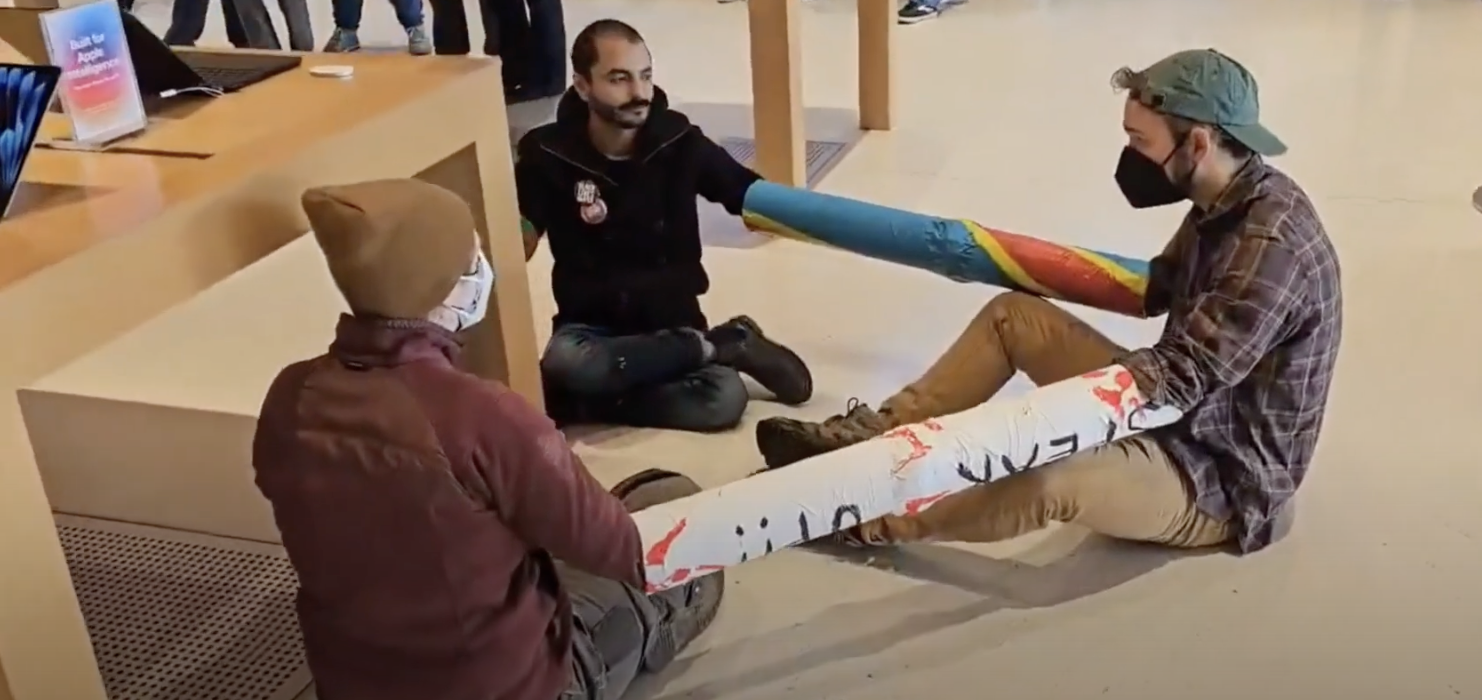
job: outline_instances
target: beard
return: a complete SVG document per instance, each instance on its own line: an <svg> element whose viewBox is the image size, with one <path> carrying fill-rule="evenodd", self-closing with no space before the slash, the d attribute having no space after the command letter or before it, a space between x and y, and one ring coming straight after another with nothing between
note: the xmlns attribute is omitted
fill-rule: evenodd
<svg viewBox="0 0 1482 700"><path fill-rule="evenodd" d="M621 105L612 105L592 100L588 102L592 111L598 118L607 123L622 129L636 129L642 127L648 116L648 108L652 105L650 100L635 99Z"/></svg>
<svg viewBox="0 0 1482 700"><path fill-rule="evenodd" d="M1197 166L1180 148L1171 155L1169 166L1169 180L1176 188L1186 196L1191 195L1193 182Z"/></svg>

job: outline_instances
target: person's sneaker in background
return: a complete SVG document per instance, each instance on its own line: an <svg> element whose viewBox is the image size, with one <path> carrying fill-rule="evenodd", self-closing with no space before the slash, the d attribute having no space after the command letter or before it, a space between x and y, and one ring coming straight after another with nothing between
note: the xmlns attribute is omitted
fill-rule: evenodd
<svg viewBox="0 0 1482 700"><path fill-rule="evenodd" d="M345 53L357 51L362 47L358 38L357 30L352 29L336 28L322 51L330 53Z"/></svg>
<svg viewBox="0 0 1482 700"><path fill-rule="evenodd" d="M355 30L345 30L336 26L335 33L329 35L329 42L325 42L325 53L349 53L360 49L360 37Z"/></svg>
<svg viewBox="0 0 1482 700"><path fill-rule="evenodd" d="M433 45L429 35L424 26L419 25L406 30L408 41L408 50L410 54L418 56L428 55L433 52Z"/></svg>
<svg viewBox="0 0 1482 700"><path fill-rule="evenodd" d="M899 10L898 15L898 23L903 24L912 24L935 18L940 15L940 8L924 2L913 0Z"/></svg>
<svg viewBox="0 0 1482 700"><path fill-rule="evenodd" d="M746 316L738 316L710 330L705 336L715 349L715 362L732 368L751 377L773 394L779 402L789 405L799 405L811 399L813 388L811 373L802 359L790 349L767 338L755 321Z"/></svg>

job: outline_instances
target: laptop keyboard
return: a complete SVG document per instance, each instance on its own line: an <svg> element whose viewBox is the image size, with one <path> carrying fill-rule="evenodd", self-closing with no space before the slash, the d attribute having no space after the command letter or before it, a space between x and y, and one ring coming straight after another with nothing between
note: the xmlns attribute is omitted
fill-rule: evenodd
<svg viewBox="0 0 1482 700"><path fill-rule="evenodd" d="M303 60L301 56L293 55L199 51L181 50L174 54L206 85L228 92L237 91L299 67Z"/></svg>
<svg viewBox="0 0 1482 700"><path fill-rule="evenodd" d="M263 73L261 69L251 68L192 65L193 70L209 85L229 92L239 90L260 80Z"/></svg>

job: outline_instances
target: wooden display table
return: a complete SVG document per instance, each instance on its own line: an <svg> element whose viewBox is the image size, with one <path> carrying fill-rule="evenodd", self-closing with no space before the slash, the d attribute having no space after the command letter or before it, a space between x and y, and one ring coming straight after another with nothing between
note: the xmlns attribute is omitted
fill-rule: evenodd
<svg viewBox="0 0 1482 700"><path fill-rule="evenodd" d="M1 696L24 700L100 700L104 695L52 522L52 511L100 519L163 512L177 525L235 518L229 505L247 501L251 474L210 474L212 469L241 469L241 454L214 455L226 433L178 431L169 436L178 452L197 451L196 475L186 491L161 470L111 471L61 458L35 461L15 393L91 354L299 238L307 228L298 197L309 186L413 175L447 186L471 201L498 281L497 305L470 338L469 364L477 373L503 379L538 406L541 400L533 326L512 179L498 60L335 55L305 61L355 64L353 80L328 80L295 71L219 100L176 104L144 134L105 154L36 150L26 170L22 196L0 229L0 326L7 330L0 351L0 494L0 548L7 574L0 579L0 642ZM67 434L70 444L102 446L119 437L68 429L64 411L38 411L33 435ZM215 347L206 362L223 376L254 365L259 347L250 341ZM103 368L95 394L136 370L126 363ZM266 322L252 328L266 343L303 329ZM219 334L234 327L234 318L219 316L183 333ZM234 534L273 535L227 521ZM297 300L279 295L262 302L292 306ZM300 280L283 279L279 288L291 291ZM334 322L333 308L325 308L324 329ZM148 396L118 396L119 401L143 400Z"/></svg>
<svg viewBox="0 0 1482 700"><path fill-rule="evenodd" d="M803 119L800 14L800 0L749 0L748 9L757 171L769 180L798 188L805 185L806 152ZM895 0L857 0L859 125L862 130L890 130L894 124L895 106L893 51L896 10Z"/></svg>

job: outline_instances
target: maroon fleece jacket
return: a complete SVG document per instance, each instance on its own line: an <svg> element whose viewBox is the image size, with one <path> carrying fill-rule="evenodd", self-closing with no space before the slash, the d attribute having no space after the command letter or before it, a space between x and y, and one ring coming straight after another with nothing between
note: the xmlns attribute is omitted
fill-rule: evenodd
<svg viewBox="0 0 1482 700"><path fill-rule="evenodd" d="M460 346L454 336L431 324L345 318L327 355L288 366L274 381L263 404L253 446L257 486L271 503L284 546L300 578L298 610L309 662L322 700L555 700L571 680L572 619L569 601L553 565L554 558L592 574L642 586L640 535L621 502L598 484L547 418L502 385L462 372L454 363Z"/></svg>

